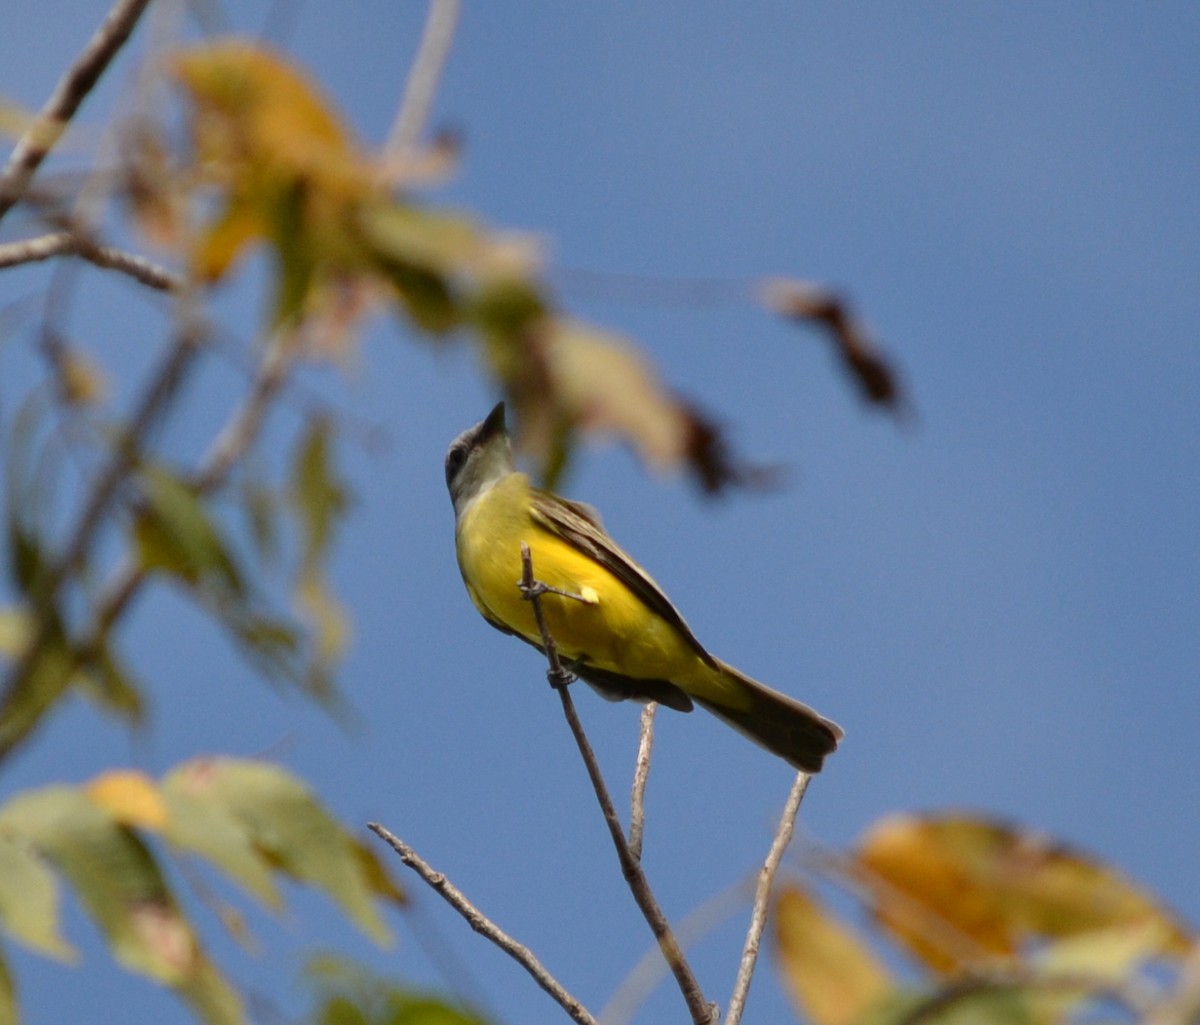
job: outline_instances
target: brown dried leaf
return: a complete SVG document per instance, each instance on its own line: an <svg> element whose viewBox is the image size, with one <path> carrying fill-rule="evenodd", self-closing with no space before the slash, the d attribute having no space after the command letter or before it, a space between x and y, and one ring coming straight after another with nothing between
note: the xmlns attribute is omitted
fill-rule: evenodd
<svg viewBox="0 0 1200 1025"><path fill-rule="evenodd" d="M883 406L899 416L908 404L902 392L898 376L885 357L874 345L864 327L853 314L848 304L836 294L823 287L807 282L778 278L763 282L759 297L766 308L792 321L813 324L823 329L834 344L839 359L855 381L864 397L870 403Z"/></svg>

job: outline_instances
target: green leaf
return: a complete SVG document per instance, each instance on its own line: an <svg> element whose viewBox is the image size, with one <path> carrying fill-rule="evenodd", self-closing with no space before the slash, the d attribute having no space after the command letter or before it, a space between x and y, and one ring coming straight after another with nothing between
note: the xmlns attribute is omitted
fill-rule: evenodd
<svg viewBox="0 0 1200 1025"><path fill-rule="evenodd" d="M180 981L195 955L194 939L185 921L180 917L152 854L134 832L120 825L76 788L56 785L18 795L0 810L0 829L7 829L29 841L70 880L83 904L104 933L116 959L130 969L168 983Z"/></svg>
<svg viewBox="0 0 1200 1025"><path fill-rule="evenodd" d="M51 628L44 641L30 657L28 668L15 687L7 693L0 709L0 750L8 750L35 727L42 717L67 691L78 663L73 653L68 647L56 614L48 611L44 615L53 616Z"/></svg>
<svg viewBox="0 0 1200 1025"><path fill-rule="evenodd" d="M242 580L226 545L196 491L176 476L158 467L148 466L142 469L140 476L145 503L135 524L135 537L142 563L149 569L158 569L176 576L193 586L210 581L218 583L236 597L244 591Z"/></svg>
<svg viewBox="0 0 1200 1025"><path fill-rule="evenodd" d="M279 909L283 903L271 875L272 865L256 846L247 827L209 792L208 779L211 762L204 760L186 762L163 777L160 792L169 812L164 835L176 847L199 854L272 909Z"/></svg>
<svg viewBox="0 0 1200 1025"><path fill-rule="evenodd" d="M244 1020L239 999L205 956L186 917L179 910L151 851L133 830L117 822L107 810L89 798L84 789L55 785L17 795L0 809L0 834L18 837L36 849L72 884L81 903L105 936L114 959L127 968L171 987L211 1025L236 1025Z"/></svg>
<svg viewBox="0 0 1200 1025"><path fill-rule="evenodd" d="M1107 984L1119 988L1143 965L1160 956L1168 944L1169 935L1162 921L1149 920L1073 934L1050 943L1036 955L1032 985L1045 982L1036 993L1036 1007L1041 1021L1049 1023L1061 1020L1064 1014L1084 1002L1094 1000L1097 988ZM1061 979L1076 978L1087 982L1074 989L1061 985Z"/></svg>
<svg viewBox="0 0 1200 1025"><path fill-rule="evenodd" d="M373 252L382 258L416 266L448 277L472 270L486 262L487 244L468 217L424 210L412 204L384 201L363 205L358 214L358 223Z"/></svg>
<svg viewBox="0 0 1200 1025"><path fill-rule="evenodd" d="M6 830L0 832L0 924L15 939L28 948L63 961L74 961L78 954L59 933L60 905L60 892L54 875L25 838Z"/></svg>
<svg viewBox="0 0 1200 1025"><path fill-rule="evenodd" d="M286 680L301 686L305 683L304 674L299 663L301 644L297 627L283 620L252 612L242 607L222 609L222 622L231 632L242 652L261 673L272 680Z"/></svg>
<svg viewBox="0 0 1200 1025"><path fill-rule="evenodd" d="M12 428L5 444L6 468L5 476L7 559L10 580L18 592L27 597L36 593L37 586L51 560L41 541L38 528L45 519L48 483L53 476L42 463L36 450L38 425L43 413L43 404L34 397L24 403L14 419Z"/></svg>
<svg viewBox="0 0 1200 1025"><path fill-rule="evenodd" d="M855 1025L906 1025L917 1020L923 1025L1033 1025L1034 1019L1028 992L1018 987L990 987L967 981L960 985L952 984L930 993L895 992L869 1010Z"/></svg>
<svg viewBox="0 0 1200 1025"><path fill-rule="evenodd" d="M15 988L4 957L2 948L0 948L0 1025L16 1025L18 1019Z"/></svg>
<svg viewBox="0 0 1200 1025"><path fill-rule="evenodd" d="M250 533L260 558L265 562L272 562L279 554L279 544L277 521L277 500L275 492L263 482L252 470L242 482L240 492L242 507Z"/></svg>
<svg viewBox="0 0 1200 1025"><path fill-rule="evenodd" d="M334 955L321 955L310 960L304 971L316 995L316 1005L307 1018L318 1025L485 1025L483 1019L434 995L401 985L390 979L372 974L358 964Z"/></svg>
<svg viewBox="0 0 1200 1025"><path fill-rule="evenodd" d="M242 1025L246 1019L240 996L237 992L206 957L202 957L191 974L177 986L177 991L183 999L193 1007L203 1021L211 1025Z"/></svg>
<svg viewBox="0 0 1200 1025"><path fill-rule="evenodd" d="M356 842L321 805L302 782L278 767L258 760L224 759L205 759L180 768L193 773L192 792L213 802L243 827L253 843L279 867L297 879L318 888L330 896L359 927L381 945L390 941L390 935L375 905L371 881L356 850Z"/></svg>
<svg viewBox="0 0 1200 1025"><path fill-rule="evenodd" d="M131 677L125 665L116 658L110 645L104 645L96 655L89 670L80 674L77 681L84 693L96 702L98 706L133 726L140 726L145 722L146 707L141 690Z"/></svg>
<svg viewBox="0 0 1200 1025"><path fill-rule="evenodd" d="M308 183L304 178L298 178L270 194L271 201L268 206L268 228L279 269L276 285L275 312L274 323L280 325L297 322L303 313L317 273L317 255L314 251L313 239L306 223L305 211Z"/></svg>
<svg viewBox="0 0 1200 1025"><path fill-rule="evenodd" d="M349 633L347 617L331 591L322 571L335 524L349 504L345 486L335 471L331 456L331 426L326 418L317 418L311 421L293 457L288 497L301 534L300 571L294 587L294 597L313 634L314 647L309 686L317 694L328 694L330 671L345 648Z"/></svg>
<svg viewBox="0 0 1200 1025"><path fill-rule="evenodd" d="M332 425L327 417L315 417L310 420L293 456L289 487L289 500L300 527L302 536L301 562L306 568L314 565L327 550L333 527L346 510L350 500L345 484L336 473L331 453Z"/></svg>

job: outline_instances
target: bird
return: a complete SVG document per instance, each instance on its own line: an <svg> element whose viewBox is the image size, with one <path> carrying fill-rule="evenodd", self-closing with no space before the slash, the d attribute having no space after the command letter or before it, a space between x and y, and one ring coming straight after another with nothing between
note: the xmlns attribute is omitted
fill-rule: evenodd
<svg viewBox="0 0 1200 1025"><path fill-rule="evenodd" d="M453 439L445 459L445 476L455 514L455 547L460 572L471 601L489 624L544 651L533 607L518 585L523 576L522 544L528 545L534 578L551 589L539 598L550 637L567 669L609 700L653 701L685 713L697 704L803 773L817 773L844 735L841 728L809 707L753 679L708 652L660 587L608 534L594 508L535 487L528 476L516 469L502 401L482 420Z"/></svg>

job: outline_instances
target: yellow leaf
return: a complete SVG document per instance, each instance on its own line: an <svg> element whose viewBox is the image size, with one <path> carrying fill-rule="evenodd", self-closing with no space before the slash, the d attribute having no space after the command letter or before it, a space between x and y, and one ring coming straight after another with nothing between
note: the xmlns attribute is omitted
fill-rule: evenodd
<svg viewBox="0 0 1200 1025"><path fill-rule="evenodd" d="M198 143L203 158L214 159L276 160L293 168L329 168L352 150L340 118L308 78L257 42L234 38L199 45L178 56L177 73L201 112Z"/></svg>
<svg viewBox="0 0 1200 1025"><path fill-rule="evenodd" d="M218 281L224 276L233 262L249 244L266 235L267 227L262 212L244 199L232 197L219 217L204 230L193 246L191 257L191 272L198 281L207 283Z"/></svg>
<svg viewBox="0 0 1200 1025"><path fill-rule="evenodd" d="M328 589L323 579L316 571L304 573L296 588L295 599L313 629L317 661L324 666L329 666L337 661L345 649L350 637L350 626L346 613Z"/></svg>
<svg viewBox="0 0 1200 1025"><path fill-rule="evenodd" d="M16 606L0 607L0 653L11 658L17 656L25 647L30 637L30 615L26 609Z"/></svg>
<svg viewBox="0 0 1200 1025"><path fill-rule="evenodd" d="M980 881L972 863L972 850L987 841L972 822L959 827L931 823L914 816L896 815L880 821L860 842L857 857L861 880L873 894L875 916L882 926L935 971L950 972L990 955L1010 955L1015 952L1015 944L1001 895Z"/></svg>
<svg viewBox="0 0 1200 1025"><path fill-rule="evenodd" d="M142 773L131 770L115 770L100 775L87 784L85 790L92 801L107 811L116 821L126 825L160 832L166 826L168 819L167 808L154 782Z"/></svg>
<svg viewBox="0 0 1200 1025"><path fill-rule="evenodd" d="M1180 955L1187 953L1193 939L1191 932L1159 904L1151 894L1111 866L1083 854L1049 842L1044 837L1025 833L1014 836L1013 841L1026 872L1015 879L1012 888L1022 904L1025 925L1030 932L1045 937L1070 937L1085 931L1124 926L1149 926L1151 935L1159 937L1159 952Z"/></svg>
<svg viewBox="0 0 1200 1025"><path fill-rule="evenodd" d="M860 880L874 897L874 911L879 923L935 971L953 971L992 956L1014 956L1029 939L1072 936L1091 930L1150 922L1158 923L1163 953L1184 951L1188 934L1146 894L1108 866L1054 844L1041 835L982 818L964 815L916 816L897 815L880 821L860 842L856 859Z"/></svg>
<svg viewBox="0 0 1200 1025"><path fill-rule="evenodd" d="M780 891L775 904L775 934L779 961L785 984L802 1014L815 1025L849 1025L861 1019L866 1011L893 993L894 987L888 972L853 931L832 917L801 888L793 886Z"/></svg>

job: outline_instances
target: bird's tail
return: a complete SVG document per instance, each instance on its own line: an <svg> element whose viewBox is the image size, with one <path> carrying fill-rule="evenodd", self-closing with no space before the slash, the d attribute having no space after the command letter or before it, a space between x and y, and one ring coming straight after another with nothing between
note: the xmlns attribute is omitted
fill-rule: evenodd
<svg viewBox="0 0 1200 1025"><path fill-rule="evenodd" d="M700 705L766 749L783 758L798 770L814 774L821 770L825 757L834 751L843 736L842 729L807 706L754 680L717 659L714 677L719 673L720 679L711 681L703 696L689 686L688 691Z"/></svg>

